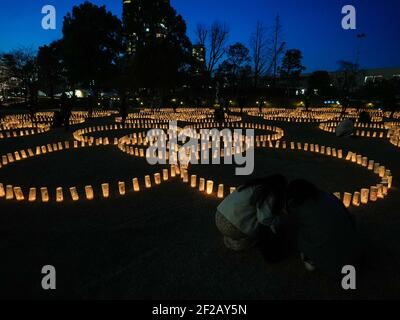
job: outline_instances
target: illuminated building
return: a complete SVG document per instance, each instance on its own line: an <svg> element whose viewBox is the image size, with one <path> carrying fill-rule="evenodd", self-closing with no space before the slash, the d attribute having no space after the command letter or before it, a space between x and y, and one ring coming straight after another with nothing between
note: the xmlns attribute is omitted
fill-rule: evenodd
<svg viewBox="0 0 400 320"><path fill-rule="evenodd" d="M205 68L206 53L206 49L204 45L198 44L199 45L194 45L192 51L192 55L195 59L197 63L198 66L197 66L195 71L197 74L202 72Z"/></svg>
<svg viewBox="0 0 400 320"><path fill-rule="evenodd" d="M138 46L144 45L148 42L155 41L156 39L165 38L168 32L168 28L165 22L165 18L160 13L164 11L163 8L170 7L170 0L123 0L123 20L125 31L128 37L128 53L133 54L136 52ZM151 12L151 16L147 15Z"/></svg>

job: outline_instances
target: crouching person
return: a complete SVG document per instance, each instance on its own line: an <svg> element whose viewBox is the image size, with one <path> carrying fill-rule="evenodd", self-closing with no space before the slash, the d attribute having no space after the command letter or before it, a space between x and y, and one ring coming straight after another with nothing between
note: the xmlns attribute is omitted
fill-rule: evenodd
<svg viewBox="0 0 400 320"><path fill-rule="evenodd" d="M216 214L216 225L223 236L224 242L226 247L235 251L240 251L248 249L256 245L263 238L263 234L266 228L274 230L279 223L279 216L284 208L287 183L286 179L281 175L273 175L268 177L259 179L255 179L241 186L233 193L226 197L222 203L218 206Z"/></svg>
<svg viewBox="0 0 400 320"><path fill-rule="evenodd" d="M350 214L341 201L332 194L322 191L308 181L302 180L295 180L289 184L287 196L287 210L289 214L295 221L297 229L297 245L304 263L307 270L312 271L316 269L333 276L339 276L343 267L347 265L357 266L361 260L363 251L360 238L356 230L355 224Z"/></svg>

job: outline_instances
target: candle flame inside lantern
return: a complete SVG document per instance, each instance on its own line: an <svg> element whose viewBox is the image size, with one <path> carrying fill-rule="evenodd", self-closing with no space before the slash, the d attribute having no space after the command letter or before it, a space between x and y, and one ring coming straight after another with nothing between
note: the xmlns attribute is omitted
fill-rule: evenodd
<svg viewBox="0 0 400 320"><path fill-rule="evenodd" d="M371 186L370 189L370 201L374 202L377 201L378 197L378 188L375 186Z"/></svg>
<svg viewBox="0 0 400 320"><path fill-rule="evenodd" d="M30 188L29 192L28 201L31 202L35 202L36 200L36 195L37 193L36 188L32 187L33 188Z"/></svg>
<svg viewBox="0 0 400 320"><path fill-rule="evenodd" d="M49 200L49 195L47 187L43 187L39 190L41 190L41 194L42 202L48 202Z"/></svg>
<svg viewBox="0 0 400 320"><path fill-rule="evenodd" d="M63 193L63 189L62 187L58 187L56 190L56 202L63 202L64 198Z"/></svg>
<svg viewBox="0 0 400 320"><path fill-rule="evenodd" d="M104 198L109 198L109 185L108 183L104 183L100 186L102 186L102 193Z"/></svg>
<svg viewBox="0 0 400 320"><path fill-rule="evenodd" d="M184 183L188 183L189 182L188 171L185 169L182 170L183 174L183 181Z"/></svg>
<svg viewBox="0 0 400 320"><path fill-rule="evenodd" d="M345 192L343 198L343 203L347 209L348 208L349 208L351 204L352 196L352 194L350 193Z"/></svg>
<svg viewBox="0 0 400 320"><path fill-rule="evenodd" d="M138 178L134 178L133 181L133 188L135 192L136 192L140 191L140 188Z"/></svg>
<svg viewBox="0 0 400 320"><path fill-rule="evenodd" d="M360 206L360 194L361 196L360 192L355 192L353 196L352 204L355 206Z"/></svg>
<svg viewBox="0 0 400 320"><path fill-rule="evenodd" d="M223 198L224 196L224 186L225 185L221 184L218 186L218 190L217 197L219 198Z"/></svg>
<svg viewBox="0 0 400 320"><path fill-rule="evenodd" d="M192 175L191 178L191 187L194 188L197 186L197 177L196 175Z"/></svg>
<svg viewBox="0 0 400 320"><path fill-rule="evenodd" d="M87 200L92 200L94 199L94 195L93 188L91 185L87 185L89 186L85 186L85 191Z"/></svg>
<svg viewBox="0 0 400 320"><path fill-rule="evenodd" d="M199 183L199 190L200 192L204 192L205 190L205 180L204 178L200 178Z"/></svg>
<svg viewBox="0 0 400 320"><path fill-rule="evenodd" d="M79 199L79 197L76 187L71 187L70 190L71 197L73 201L78 201Z"/></svg>
<svg viewBox="0 0 400 320"><path fill-rule="evenodd" d="M210 195L213 193L213 189L214 183L212 180L208 180L207 183L207 188L206 192L209 196Z"/></svg>
<svg viewBox="0 0 400 320"><path fill-rule="evenodd" d="M168 169L163 169L163 180L166 181L168 180Z"/></svg>
<svg viewBox="0 0 400 320"><path fill-rule="evenodd" d="M172 165L171 168L171 176L172 178L176 176L176 172L175 165Z"/></svg>
<svg viewBox="0 0 400 320"><path fill-rule="evenodd" d="M160 185L161 183L161 177L160 173L155 173L154 176L155 183L156 185Z"/></svg>
<svg viewBox="0 0 400 320"><path fill-rule="evenodd" d="M15 195L17 201L23 201L25 199L22 191L20 187L14 187L14 191Z"/></svg>
<svg viewBox="0 0 400 320"><path fill-rule="evenodd" d="M389 176L387 177L388 181L388 188L391 189L393 180L393 177L391 176Z"/></svg>
<svg viewBox="0 0 400 320"><path fill-rule="evenodd" d="M0 184L0 198L5 197L5 191L4 186L1 182Z"/></svg>
<svg viewBox="0 0 400 320"><path fill-rule="evenodd" d="M6 188L6 200L10 200L14 199L14 195L13 186L11 185L7 185Z"/></svg>
<svg viewBox="0 0 400 320"><path fill-rule="evenodd" d="M151 182L150 177L151 176L147 175L145 177L145 184L146 188L151 188Z"/></svg>
<svg viewBox="0 0 400 320"><path fill-rule="evenodd" d="M125 195L126 193L126 191L125 182L118 182L118 186L120 195Z"/></svg>

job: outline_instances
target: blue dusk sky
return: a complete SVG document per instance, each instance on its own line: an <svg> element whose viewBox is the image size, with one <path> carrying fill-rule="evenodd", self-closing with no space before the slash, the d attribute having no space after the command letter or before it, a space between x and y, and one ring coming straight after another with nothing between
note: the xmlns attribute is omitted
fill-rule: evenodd
<svg viewBox="0 0 400 320"><path fill-rule="evenodd" d="M249 40L257 21L263 22L265 26L271 27L277 13L280 13L283 29L283 35L288 48L298 48L303 52L304 62L308 72L322 69L329 70L337 70L337 60L355 61L358 46L357 33L365 33L366 37L361 42L360 64L362 68L400 67L400 0L394 0L292 0L171 0L171 3L184 18L187 24L189 37L194 41L194 30L198 23L210 24L216 20L228 23L230 30L229 43L240 41L249 46ZM21 47L37 47L60 38L61 34L63 16L74 6L85 1L71 0L0 0L0 53ZM57 10L57 30L46 31L41 28L41 8L48 4L54 5ZM342 6L351 4L357 9L357 30L343 30L341 26L342 14ZM105 4L109 10L121 17L122 7L122 0L94 0L90 2L100 5Z"/></svg>

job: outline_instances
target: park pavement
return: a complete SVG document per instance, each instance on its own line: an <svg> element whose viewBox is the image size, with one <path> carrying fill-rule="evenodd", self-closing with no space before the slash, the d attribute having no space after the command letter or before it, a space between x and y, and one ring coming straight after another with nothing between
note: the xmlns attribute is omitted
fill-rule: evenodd
<svg viewBox="0 0 400 320"><path fill-rule="evenodd" d="M177 180L172 181L142 192L108 200L99 199L92 202L35 204L0 201L0 248L2 255L0 266L0 298L149 299L374 299L397 298L400 286L400 219L399 210L400 200L396 178L400 176L400 151L385 140L363 138L339 139L332 134L320 131L316 124L304 124L272 122L285 130L285 140L315 143L357 152L386 165L392 170L395 184L387 199L352 210L368 250L367 265L357 276L357 290L349 292L342 290L339 282L319 273L308 273L295 253L276 264L267 264L256 248L240 254L225 249L214 223L215 208L220 201L214 197L207 197ZM112 146L56 154L28 160L0 170L1 181L54 185L58 183L81 184L89 181L98 184L105 180L114 182L148 174L161 168L149 168L141 159L133 159ZM298 152L287 151L257 150L255 175L262 175L279 171L291 178L306 177L329 191L355 191L356 187L375 183L376 178L360 167L353 167L346 162ZM32 146L71 139L71 134L58 129L46 134L0 141L1 154ZM192 171L222 183L240 183L237 177L232 177L232 167L226 166L209 167L199 166ZM57 273L57 290L49 292L41 290L41 267L49 264L55 266ZM98 118L94 123L107 122Z"/></svg>

